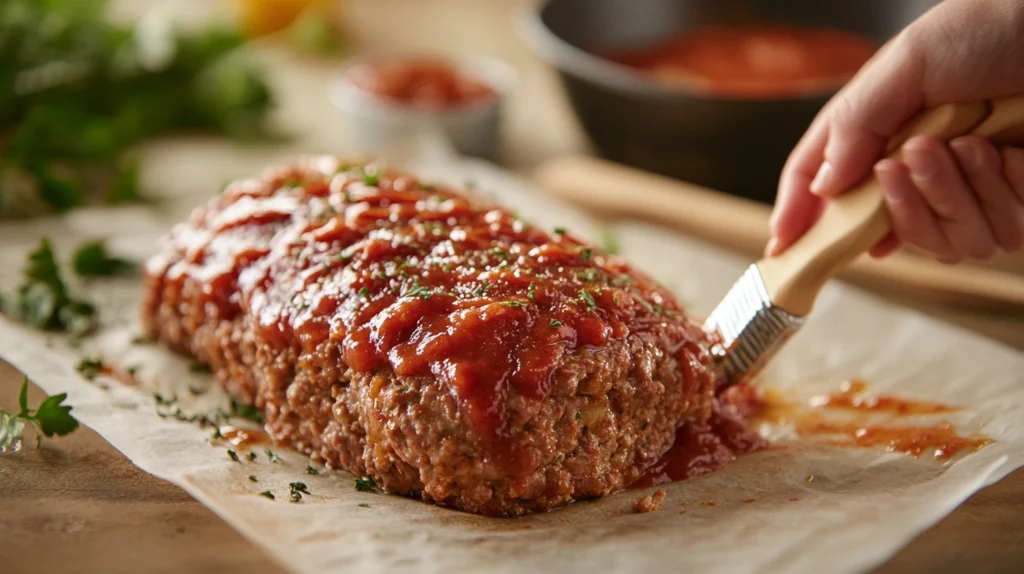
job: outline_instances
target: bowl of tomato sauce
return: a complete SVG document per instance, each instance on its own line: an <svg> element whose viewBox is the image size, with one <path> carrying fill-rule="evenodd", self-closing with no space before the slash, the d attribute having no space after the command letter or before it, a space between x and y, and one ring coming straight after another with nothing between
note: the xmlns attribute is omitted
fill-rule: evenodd
<svg viewBox="0 0 1024 574"><path fill-rule="evenodd" d="M619 162L767 203L774 201L778 178L788 155L822 106L893 36L940 0L618 0L529 0L517 15L517 27L527 46L558 71L577 118L600 155Z"/></svg>
<svg viewBox="0 0 1024 574"><path fill-rule="evenodd" d="M337 74L331 86L331 99L344 116L351 143L362 150L378 152L422 133L443 137L454 150L463 155L495 159L498 153L503 101L515 82L515 70L503 61L483 55L446 56L415 54L389 54L358 57L346 63Z"/></svg>

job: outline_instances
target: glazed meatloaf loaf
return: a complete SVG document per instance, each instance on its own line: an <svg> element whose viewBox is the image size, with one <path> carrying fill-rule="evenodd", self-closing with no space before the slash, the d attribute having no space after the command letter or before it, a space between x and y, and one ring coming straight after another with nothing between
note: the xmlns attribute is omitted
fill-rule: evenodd
<svg viewBox="0 0 1024 574"><path fill-rule="evenodd" d="M377 166L318 156L296 166L271 170L264 177L236 182L173 229L147 267L142 317L146 329L169 347L207 363L228 393L263 410L266 428L275 443L292 447L336 468L371 477L385 490L476 513L501 517L549 509L573 500L603 495L634 482L672 443L677 427L710 418L717 378L709 367L709 341L701 326L686 317L673 295L619 259L577 240L560 228L548 233L521 220L514 213Z"/></svg>

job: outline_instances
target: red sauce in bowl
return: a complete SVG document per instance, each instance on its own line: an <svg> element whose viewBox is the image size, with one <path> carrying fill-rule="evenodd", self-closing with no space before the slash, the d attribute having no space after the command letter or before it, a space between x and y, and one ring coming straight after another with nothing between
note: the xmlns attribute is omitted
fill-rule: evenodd
<svg viewBox="0 0 1024 574"><path fill-rule="evenodd" d="M727 97L746 98L784 98L840 88L872 57L877 47L871 40L857 34L829 28L814 28L772 24L752 26L701 28L661 44L641 50L602 54L606 59L643 71L662 83Z"/></svg>
<svg viewBox="0 0 1024 574"><path fill-rule="evenodd" d="M346 79L361 90L395 102L416 107L433 109L461 107L482 102L495 96L494 90L485 83L464 74L446 62L425 58L421 59L396 59L355 65L346 72Z"/></svg>

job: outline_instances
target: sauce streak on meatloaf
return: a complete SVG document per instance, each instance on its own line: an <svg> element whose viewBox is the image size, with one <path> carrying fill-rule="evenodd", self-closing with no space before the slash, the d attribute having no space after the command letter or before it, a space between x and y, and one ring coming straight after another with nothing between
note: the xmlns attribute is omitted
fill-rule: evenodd
<svg viewBox="0 0 1024 574"><path fill-rule="evenodd" d="M529 225L505 210L370 164L351 164L320 156L296 166L271 170L264 177L236 182L174 229L148 265L142 316L146 329L169 346L209 364L227 392L262 409L270 437L334 466L374 478L383 489L486 515L516 515L608 493L631 483L672 444L676 430L684 421L708 421L718 380L708 366L710 341L699 325L687 318L672 295L624 262L557 230L553 234Z"/></svg>

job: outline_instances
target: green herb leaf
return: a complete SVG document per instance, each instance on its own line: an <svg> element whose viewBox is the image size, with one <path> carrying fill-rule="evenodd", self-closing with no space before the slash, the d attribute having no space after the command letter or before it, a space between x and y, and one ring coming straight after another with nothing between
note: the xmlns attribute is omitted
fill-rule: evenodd
<svg viewBox="0 0 1024 574"><path fill-rule="evenodd" d="M210 373L212 368L208 365L199 361L192 361L189 365L189 373Z"/></svg>
<svg viewBox="0 0 1024 574"><path fill-rule="evenodd" d="M37 424L42 433L48 438L55 436L64 436L71 433L79 427L79 422L70 413L73 407L62 404L67 397L66 392L56 395L50 396L41 403L29 420Z"/></svg>
<svg viewBox="0 0 1024 574"><path fill-rule="evenodd" d="M274 494L270 491L264 491L260 493L260 495L267 498L271 500L275 500L276 498Z"/></svg>
<svg viewBox="0 0 1024 574"><path fill-rule="evenodd" d="M94 379L106 369L101 359L87 357L83 357L76 366L77 371L90 381Z"/></svg>
<svg viewBox="0 0 1024 574"><path fill-rule="evenodd" d="M579 254L581 259L585 261L589 261L592 256L592 248L586 247L580 250Z"/></svg>
<svg viewBox="0 0 1024 574"><path fill-rule="evenodd" d="M253 482L257 482L258 481L256 476L252 474L250 474L249 476L248 474L248 479Z"/></svg>
<svg viewBox="0 0 1024 574"><path fill-rule="evenodd" d="M585 290L580 290L578 293L580 299L585 302L589 310L593 310L597 309L597 305L595 300L593 296L589 291Z"/></svg>
<svg viewBox="0 0 1024 574"><path fill-rule="evenodd" d="M306 469L306 473L310 475L319 475L319 471L315 468L310 465L307 465Z"/></svg>
<svg viewBox="0 0 1024 574"><path fill-rule="evenodd" d="M240 460L237 454L234 450L229 449L228 448L227 453L230 459L235 462L240 462Z"/></svg>
<svg viewBox="0 0 1024 574"><path fill-rule="evenodd" d="M124 259L112 256L108 253L105 243L102 241L86 242L78 248L73 257L73 268L76 274L82 277L107 277L128 274L135 271L137 266L134 262Z"/></svg>
<svg viewBox="0 0 1024 574"><path fill-rule="evenodd" d="M549 324L551 327L556 328L562 326L562 322L558 320L551 320Z"/></svg>
<svg viewBox="0 0 1024 574"><path fill-rule="evenodd" d="M231 417L246 419L261 425L263 424L263 412L258 408L253 405L244 404L234 399L231 399L230 407Z"/></svg>
<svg viewBox="0 0 1024 574"><path fill-rule="evenodd" d="M377 485L372 477L367 477L365 478L356 478L354 484L356 491L370 492L374 491Z"/></svg>

